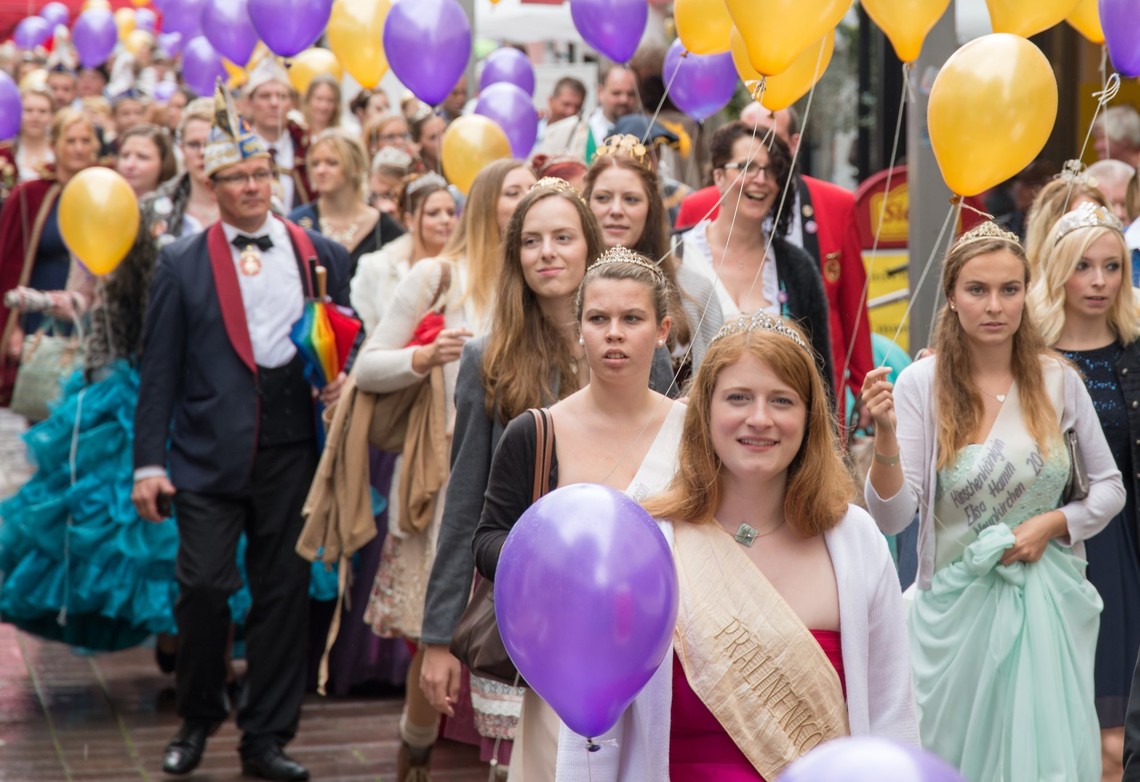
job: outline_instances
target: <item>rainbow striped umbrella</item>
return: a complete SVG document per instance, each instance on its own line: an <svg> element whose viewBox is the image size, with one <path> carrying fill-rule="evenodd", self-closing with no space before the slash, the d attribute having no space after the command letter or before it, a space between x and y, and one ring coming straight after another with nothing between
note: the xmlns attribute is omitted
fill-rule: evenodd
<svg viewBox="0 0 1140 782"><path fill-rule="evenodd" d="M302 315L292 328L290 338L306 361L305 374L311 384L320 389L336 378L346 365L353 346L361 330L361 322L330 301L327 296L326 269L321 266L315 266L317 297L306 301Z"/></svg>

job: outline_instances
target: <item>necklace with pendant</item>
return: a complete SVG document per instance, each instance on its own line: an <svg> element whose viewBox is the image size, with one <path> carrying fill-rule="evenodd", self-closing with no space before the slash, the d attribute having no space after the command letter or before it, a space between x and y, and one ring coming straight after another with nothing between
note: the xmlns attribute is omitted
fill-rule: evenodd
<svg viewBox="0 0 1140 782"><path fill-rule="evenodd" d="M766 537L773 534L785 525L786 520L782 520L770 529L764 532L760 532L756 529L747 523L741 523L738 528L736 533L733 537L735 541L746 547L751 547L757 539Z"/></svg>
<svg viewBox="0 0 1140 782"><path fill-rule="evenodd" d="M261 253L255 245L248 245L240 251L238 262L239 269L244 276L257 276L260 272L262 268L262 260Z"/></svg>
<svg viewBox="0 0 1140 782"><path fill-rule="evenodd" d="M330 221L322 217L319 222L320 226L320 232L332 241L339 243L347 249L352 249L351 243L357 232L360 224L359 220L350 223L346 229L338 231L334 229Z"/></svg>
<svg viewBox="0 0 1140 782"><path fill-rule="evenodd" d="M982 393L995 399L1000 403L1004 403L1008 395L1008 391L1003 394L993 394L979 387L979 389Z"/></svg>

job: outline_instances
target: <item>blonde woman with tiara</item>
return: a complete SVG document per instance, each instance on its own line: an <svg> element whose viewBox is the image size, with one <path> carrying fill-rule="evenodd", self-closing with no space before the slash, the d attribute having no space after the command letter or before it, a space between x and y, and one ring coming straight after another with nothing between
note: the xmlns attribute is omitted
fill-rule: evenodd
<svg viewBox="0 0 1140 782"><path fill-rule="evenodd" d="M1099 779L1101 766L1093 698L1093 659L1101 600L1084 575L1084 541L1098 533L1123 506L1126 492L1080 375L1049 349L1025 304L1030 278L1028 259L1016 237L987 222L959 238L942 265L942 306L932 343L936 353L905 368L893 389L883 368L868 373L861 395L875 421L874 455L865 490L869 510L884 533L897 534L919 513L918 581L909 621L914 682L923 744L957 767L969 782L1073 782ZM1087 494L1070 478L1075 466L1071 454L1085 467Z"/></svg>
<svg viewBox="0 0 1140 782"><path fill-rule="evenodd" d="M1101 730L1102 780L1121 780L1126 705L1140 644L1140 616L1135 607L1140 597L1140 540L1136 502L1140 464L1140 325L1131 280L1129 255L1119 220L1105 208L1086 202L1062 217L1049 234L1040 259L1043 275L1030 289L1029 308L1041 326L1045 341L1074 363L1083 376L1104 434L1120 472L1125 476L1126 505L1097 536L1086 542L1088 577L1103 601L1094 677L1097 715Z"/></svg>
<svg viewBox="0 0 1140 782"><path fill-rule="evenodd" d="M1025 251L1035 280L1040 276L1041 256L1046 248L1046 239L1056 223L1064 214L1085 202L1108 207L1108 201L1104 194L1092 184L1080 161L1070 160L1065 163L1064 171L1054 178L1037 193L1026 217Z"/></svg>

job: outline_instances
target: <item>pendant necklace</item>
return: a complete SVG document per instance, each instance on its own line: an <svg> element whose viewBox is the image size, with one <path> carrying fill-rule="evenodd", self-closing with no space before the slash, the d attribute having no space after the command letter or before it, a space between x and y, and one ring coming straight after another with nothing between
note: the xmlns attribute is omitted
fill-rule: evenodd
<svg viewBox="0 0 1140 782"><path fill-rule="evenodd" d="M756 539L770 536L780 529L786 523L786 519L781 521L768 531L760 532L746 522L740 524L735 535L733 537L735 541L746 547L752 547Z"/></svg>
<svg viewBox="0 0 1140 782"><path fill-rule="evenodd" d="M979 386L978 388L982 393L995 399L1000 403L1004 403L1008 395L1008 391L1002 394L994 394L987 391Z"/></svg>

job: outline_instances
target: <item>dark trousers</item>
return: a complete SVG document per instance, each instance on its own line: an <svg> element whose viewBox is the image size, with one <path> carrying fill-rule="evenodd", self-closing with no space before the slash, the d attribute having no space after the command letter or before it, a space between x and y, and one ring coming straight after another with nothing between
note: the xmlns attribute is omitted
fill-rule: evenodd
<svg viewBox="0 0 1140 782"><path fill-rule="evenodd" d="M310 567L293 549L302 528L301 510L319 459L312 441L258 450L247 492L229 497L180 491L174 498L180 539L176 570L181 593L175 610L179 633L176 680L179 715L188 722L218 724L228 716L224 659L230 622L228 598L242 584L235 562L236 545L243 530L247 537L246 570L253 603L246 623L247 680L238 705L238 727L242 730L241 753L255 754L272 745L283 746L295 735L304 696L308 609L307 597Z"/></svg>

